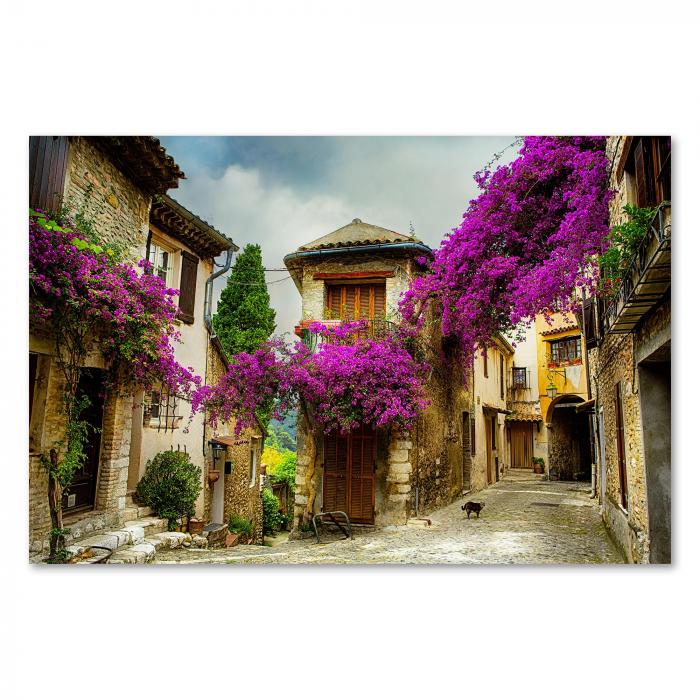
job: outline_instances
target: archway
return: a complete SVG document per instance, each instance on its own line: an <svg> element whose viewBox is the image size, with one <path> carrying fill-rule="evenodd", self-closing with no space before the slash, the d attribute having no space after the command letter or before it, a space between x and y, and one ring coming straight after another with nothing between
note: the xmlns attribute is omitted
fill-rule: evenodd
<svg viewBox="0 0 700 700"><path fill-rule="evenodd" d="M549 471L552 475L556 474L559 479L585 481L591 478L591 450L589 419L587 413L576 413L576 407L585 400L578 395L566 394L554 398L547 411L547 423L550 429L548 446L549 464Z"/></svg>

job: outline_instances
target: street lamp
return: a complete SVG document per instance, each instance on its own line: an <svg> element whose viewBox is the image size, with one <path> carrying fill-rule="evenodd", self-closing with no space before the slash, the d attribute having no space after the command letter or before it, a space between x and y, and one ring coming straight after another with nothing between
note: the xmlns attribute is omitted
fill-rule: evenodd
<svg viewBox="0 0 700 700"><path fill-rule="evenodd" d="M552 401L556 396L557 392L556 386L552 383L546 387L546 391L548 396Z"/></svg>
<svg viewBox="0 0 700 700"><path fill-rule="evenodd" d="M225 451L225 446L220 443L210 439L209 444L212 449L212 456L215 461L222 456Z"/></svg>

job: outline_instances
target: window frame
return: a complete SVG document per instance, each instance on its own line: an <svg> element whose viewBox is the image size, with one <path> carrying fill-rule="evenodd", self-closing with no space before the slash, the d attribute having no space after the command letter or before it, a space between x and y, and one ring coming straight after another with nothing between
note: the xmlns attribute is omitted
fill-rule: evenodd
<svg viewBox="0 0 700 700"><path fill-rule="evenodd" d="M549 341L550 345L549 352L550 362L557 365L570 364L577 364L582 361L582 351L581 334L574 336L569 336ZM566 348L565 358L562 355L562 348ZM573 357L570 348L572 343L574 348Z"/></svg>

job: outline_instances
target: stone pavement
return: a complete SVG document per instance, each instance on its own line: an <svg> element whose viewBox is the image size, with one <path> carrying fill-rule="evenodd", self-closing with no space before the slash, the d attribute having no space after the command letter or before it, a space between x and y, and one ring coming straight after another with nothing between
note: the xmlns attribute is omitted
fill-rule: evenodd
<svg viewBox="0 0 700 700"><path fill-rule="evenodd" d="M283 543L273 547L243 546L220 550L169 550L157 553L154 563L161 564L496 564L579 564L624 563L624 559L612 542L600 518L597 502L589 497L589 485L570 482L549 482L527 471L524 476L512 473L500 482L428 515L433 524L429 527L400 526L371 531L358 530L353 541L325 536L321 545L313 539ZM468 521L460 506L467 500L485 501L486 505L478 520L473 514Z"/></svg>

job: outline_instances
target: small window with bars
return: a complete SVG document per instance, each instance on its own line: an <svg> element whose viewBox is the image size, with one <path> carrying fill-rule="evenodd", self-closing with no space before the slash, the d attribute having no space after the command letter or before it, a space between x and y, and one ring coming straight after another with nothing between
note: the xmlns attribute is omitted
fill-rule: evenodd
<svg viewBox="0 0 700 700"><path fill-rule="evenodd" d="M174 430L179 427L182 417L179 413L179 400L177 396L165 391L151 391L150 400L145 407L144 414L144 423L150 427L160 430Z"/></svg>
<svg viewBox="0 0 700 700"><path fill-rule="evenodd" d="M525 389L529 388L528 383L528 373L526 367L512 367L512 389Z"/></svg>
<svg viewBox="0 0 700 700"><path fill-rule="evenodd" d="M567 338L560 340L550 342L551 350L550 355L552 363L557 364L571 363L581 360L581 339L579 335L575 337Z"/></svg>

